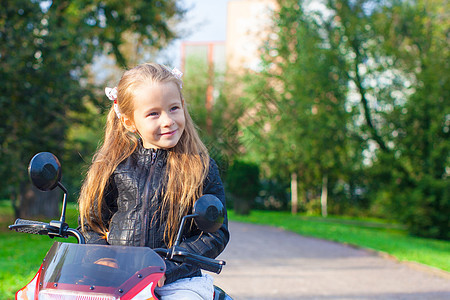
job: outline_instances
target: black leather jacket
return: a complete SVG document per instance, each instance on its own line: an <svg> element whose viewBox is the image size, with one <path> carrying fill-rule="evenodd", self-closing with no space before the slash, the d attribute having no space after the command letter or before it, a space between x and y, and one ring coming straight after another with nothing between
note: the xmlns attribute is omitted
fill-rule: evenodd
<svg viewBox="0 0 450 300"><path fill-rule="evenodd" d="M160 149L156 150L146 149L140 145L131 156L119 164L111 177L105 193L102 217L104 224L109 231L107 240L101 238L99 234L89 229L83 232L87 243L135 246L145 246L153 248L166 248L163 237L165 225L162 221L160 213L161 197L160 188L167 161L167 150ZM203 233L194 226L188 226L183 235L183 239L180 246L192 252L211 258L217 257L224 249L229 240L228 223L226 216L224 223L216 233ZM210 167L208 175L204 183L203 194L212 194L219 198L225 206L225 194L216 163L210 158ZM201 276L200 268L187 264L177 264L166 260L166 283L170 283L178 279L188 277Z"/></svg>

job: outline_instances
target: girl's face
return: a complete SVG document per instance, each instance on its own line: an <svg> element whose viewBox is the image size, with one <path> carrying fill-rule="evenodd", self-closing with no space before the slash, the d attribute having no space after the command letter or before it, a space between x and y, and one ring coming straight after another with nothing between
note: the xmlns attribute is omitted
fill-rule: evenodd
<svg viewBox="0 0 450 300"><path fill-rule="evenodd" d="M174 147L180 139L185 129L185 120L183 104L177 85L173 82L142 84L134 93L134 103L133 122L125 117L123 121L128 130L135 131L142 137L144 148L159 148L168 149Z"/></svg>

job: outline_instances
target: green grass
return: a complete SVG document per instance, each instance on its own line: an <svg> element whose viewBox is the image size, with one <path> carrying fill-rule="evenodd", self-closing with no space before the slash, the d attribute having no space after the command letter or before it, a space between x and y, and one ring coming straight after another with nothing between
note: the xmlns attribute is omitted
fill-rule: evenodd
<svg viewBox="0 0 450 300"><path fill-rule="evenodd" d="M7 299L14 299L15 292L26 285L34 276L38 270L48 250L55 241L76 242L74 238L64 239L55 239L53 240L46 236L35 235L13 232L6 227L14 222L13 213L8 201L0 201L0 240L1 244L0 249L0 300ZM74 205L70 204L67 211L66 222L72 227L77 226L77 212ZM54 217L59 220L59 215Z"/></svg>
<svg viewBox="0 0 450 300"><path fill-rule="evenodd" d="M14 299L14 293L30 281L36 273L46 253L52 244L54 242L47 238L15 233L2 232L0 234L1 246L0 251L0 255L2 258L0 261L0 299Z"/></svg>
<svg viewBox="0 0 450 300"><path fill-rule="evenodd" d="M449 272L450 272L450 242L446 241L422 238L408 235L402 227L397 224L390 224L385 221L357 219L334 217L311 217L299 215L293 215L287 212L254 211L248 216L238 216L230 211L230 220L244 222L276 226L299 234L348 244L386 253L394 257L400 261L405 261L416 262Z"/></svg>

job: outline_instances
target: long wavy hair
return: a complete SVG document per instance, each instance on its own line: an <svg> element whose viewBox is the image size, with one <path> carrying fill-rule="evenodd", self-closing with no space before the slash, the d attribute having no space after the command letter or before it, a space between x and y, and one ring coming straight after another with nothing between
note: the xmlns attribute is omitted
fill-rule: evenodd
<svg viewBox="0 0 450 300"><path fill-rule="evenodd" d="M135 89L142 85L147 84L174 82L178 88L182 100L185 119L185 130L176 146L168 150L167 164L162 193L161 216L165 216L167 225L164 232L165 242L169 247L173 245L182 217L188 213L192 207L194 202L202 193L203 183L209 168L209 158L207 149L199 137L195 126L190 116L181 91L181 79L177 78L172 72L162 65L151 63L146 63L133 68L124 73L117 87L117 102L120 113L126 116L133 121L134 109L133 103ZM127 130L111 107L107 119L103 144L96 153L83 183L78 201L79 205L80 218L82 230L85 230L86 225L106 237L108 224L102 218L102 209L105 190L110 177L117 166L134 152L139 142L138 137L133 133Z"/></svg>

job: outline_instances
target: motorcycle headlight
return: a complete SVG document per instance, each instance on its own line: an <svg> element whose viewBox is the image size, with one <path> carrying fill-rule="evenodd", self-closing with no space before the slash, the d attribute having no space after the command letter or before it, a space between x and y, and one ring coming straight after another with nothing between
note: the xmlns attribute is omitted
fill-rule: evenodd
<svg viewBox="0 0 450 300"><path fill-rule="evenodd" d="M89 294L76 292L76 293L68 291L54 290L43 290L39 292L38 300L43 300L117 300L116 297L110 295L102 294Z"/></svg>

